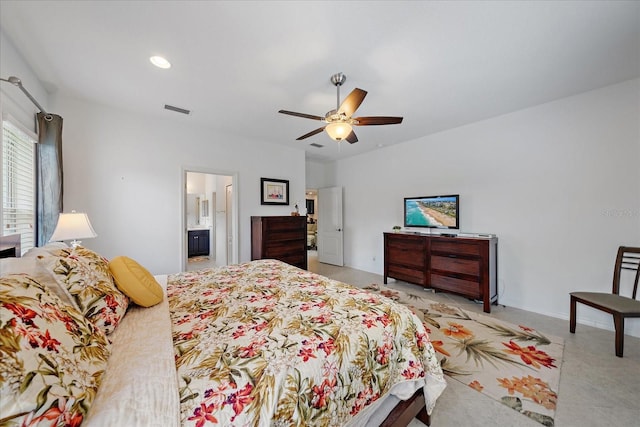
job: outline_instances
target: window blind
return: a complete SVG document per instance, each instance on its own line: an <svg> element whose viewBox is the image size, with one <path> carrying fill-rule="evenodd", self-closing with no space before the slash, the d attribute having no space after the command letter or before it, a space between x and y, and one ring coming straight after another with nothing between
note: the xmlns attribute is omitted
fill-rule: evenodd
<svg viewBox="0 0 640 427"><path fill-rule="evenodd" d="M23 253L34 246L35 240L35 139L9 120L3 120L2 149L2 235L21 234L21 248Z"/></svg>

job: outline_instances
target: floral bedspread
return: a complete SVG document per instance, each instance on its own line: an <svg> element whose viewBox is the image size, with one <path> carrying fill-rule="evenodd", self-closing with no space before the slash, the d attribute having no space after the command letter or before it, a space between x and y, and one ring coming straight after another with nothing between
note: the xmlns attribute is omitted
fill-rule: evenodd
<svg viewBox="0 0 640 427"><path fill-rule="evenodd" d="M445 385L441 369L423 324L409 309L382 296L346 285L274 260L261 260L248 263L169 276L167 289L172 321L172 329L180 390L182 424L188 426L222 425L226 426L291 425L342 426L364 409L389 392L393 386L410 381L426 382L425 391L429 412Z"/></svg>

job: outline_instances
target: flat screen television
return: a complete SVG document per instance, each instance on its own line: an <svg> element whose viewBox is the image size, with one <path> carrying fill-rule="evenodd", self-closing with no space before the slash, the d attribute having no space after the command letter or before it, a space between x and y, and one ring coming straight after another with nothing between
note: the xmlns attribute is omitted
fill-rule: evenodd
<svg viewBox="0 0 640 427"><path fill-rule="evenodd" d="M436 228L459 229L459 195L444 195L442 196L430 196L412 197L404 198L404 228L410 228L416 227L421 228Z"/></svg>

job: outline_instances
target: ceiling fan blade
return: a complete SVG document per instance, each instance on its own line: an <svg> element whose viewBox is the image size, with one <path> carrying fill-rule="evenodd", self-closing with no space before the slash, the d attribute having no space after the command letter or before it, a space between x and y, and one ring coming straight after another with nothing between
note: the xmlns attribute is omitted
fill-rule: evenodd
<svg viewBox="0 0 640 427"><path fill-rule="evenodd" d="M297 138L295 139L298 140L302 140L317 134L322 132L325 128L323 125L323 127L316 129L308 133Z"/></svg>
<svg viewBox="0 0 640 427"><path fill-rule="evenodd" d="M315 120L324 120L324 117L316 116L318 115L313 115L302 113L295 112L284 110L280 110L277 112L284 114Z"/></svg>
<svg viewBox="0 0 640 427"><path fill-rule="evenodd" d="M344 113L347 117L351 117L363 101L368 92L358 88L355 88L344 100L340 106L338 113Z"/></svg>
<svg viewBox="0 0 640 427"><path fill-rule="evenodd" d="M397 124L402 123L404 117L377 116L373 117L362 117L354 118L358 123L353 123L358 126L379 125Z"/></svg>
<svg viewBox="0 0 640 427"><path fill-rule="evenodd" d="M345 139L350 143L352 144L358 142L358 139L353 129Z"/></svg>

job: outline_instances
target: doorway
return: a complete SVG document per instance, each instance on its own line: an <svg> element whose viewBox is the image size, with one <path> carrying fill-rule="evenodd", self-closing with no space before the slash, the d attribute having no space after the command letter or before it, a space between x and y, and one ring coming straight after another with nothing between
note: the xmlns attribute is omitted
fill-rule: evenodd
<svg viewBox="0 0 640 427"><path fill-rule="evenodd" d="M226 265L238 262L238 231L237 211L238 197L236 189L237 177L236 173L223 172L190 167L183 169L182 201L183 205L182 225L181 230L182 240L181 263L183 271L191 271L206 268Z"/></svg>
<svg viewBox="0 0 640 427"><path fill-rule="evenodd" d="M305 202L307 222L307 265L316 265L318 256L317 237L318 211L318 204L317 189L306 189L305 194Z"/></svg>
<svg viewBox="0 0 640 427"><path fill-rule="evenodd" d="M318 262L340 266L344 266L343 253L343 217L342 202L343 192L342 187L327 187L318 190L318 200L321 202L318 210L318 225L317 229L318 251Z"/></svg>

